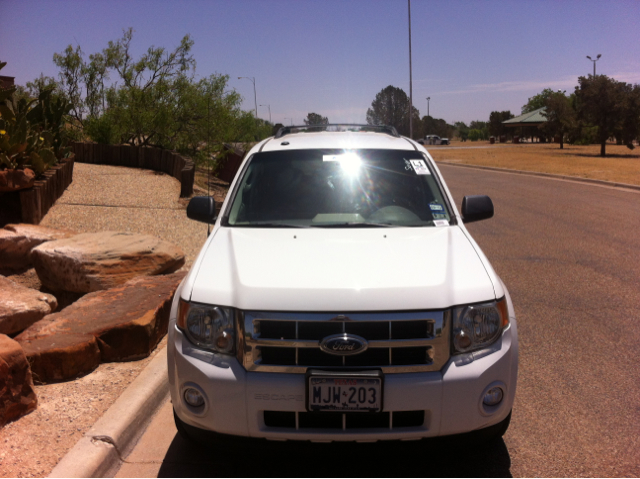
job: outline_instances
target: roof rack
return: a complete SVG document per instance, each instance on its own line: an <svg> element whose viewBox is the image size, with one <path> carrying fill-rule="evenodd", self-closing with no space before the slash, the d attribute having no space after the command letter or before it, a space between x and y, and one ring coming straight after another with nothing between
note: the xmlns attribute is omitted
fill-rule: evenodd
<svg viewBox="0 0 640 479"><path fill-rule="evenodd" d="M388 134L394 137L400 137L395 127L384 125L350 124L322 124L320 125L310 125L288 126L281 127L276 134L275 137L277 139L289 134L297 133L327 131L334 132L339 132L343 131L348 132L367 132L365 131L384 133Z"/></svg>

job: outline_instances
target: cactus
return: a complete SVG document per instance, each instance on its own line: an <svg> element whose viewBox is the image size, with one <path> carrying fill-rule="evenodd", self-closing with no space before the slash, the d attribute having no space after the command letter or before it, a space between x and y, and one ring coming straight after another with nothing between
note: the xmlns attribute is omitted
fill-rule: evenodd
<svg viewBox="0 0 640 479"><path fill-rule="evenodd" d="M62 97L53 97L52 90L45 90L40 94L38 99L18 99L15 93L16 87L6 89L0 89L0 168L17 169L31 167L36 173L40 174L50 167L56 164L57 160L69 156L70 148L66 146L64 135L65 125L64 117L69 112L70 104ZM5 66L6 62L0 62L0 70Z"/></svg>

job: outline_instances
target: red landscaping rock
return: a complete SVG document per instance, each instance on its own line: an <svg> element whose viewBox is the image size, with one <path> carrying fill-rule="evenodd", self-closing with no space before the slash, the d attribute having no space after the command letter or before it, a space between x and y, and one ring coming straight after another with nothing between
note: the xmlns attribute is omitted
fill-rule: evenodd
<svg viewBox="0 0 640 479"><path fill-rule="evenodd" d="M56 308L58 303L55 297L45 293L19 285L7 278L0 275L0 334L13 334L21 331L25 329L41 319L46 315L52 313Z"/></svg>
<svg viewBox="0 0 640 479"><path fill-rule="evenodd" d="M37 398L33 389L32 376L26 356L19 343L5 335L0 334L0 427L8 422L16 419L36 409L37 405Z"/></svg>
<svg viewBox="0 0 640 479"><path fill-rule="evenodd" d="M69 238L45 243L32 250L31 257L37 273L43 285L54 291L61 290L80 293L91 292L108 289L121 284L137 276L171 273L178 270L184 265L185 257L181 249L156 237L132 233L103 232L82 234Z"/></svg>
<svg viewBox="0 0 640 479"><path fill-rule="evenodd" d="M54 229L36 225L24 224L9 224L0 230L0 269L20 269L29 267L31 264L30 254L32 249L45 242L71 237L77 234L71 231Z"/></svg>
<svg viewBox="0 0 640 479"><path fill-rule="evenodd" d="M88 294L60 312L49 315L30 327L15 338L23 347L30 363L36 382L46 383L68 380L86 374L96 368L100 362L130 361L147 357L167 332L171 301L180 282L186 273L182 272L168 275L138 277L112 289Z"/></svg>
<svg viewBox="0 0 640 479"><path fill-rule="evenodd" d="M31 187L33 186L35 179L35 175L34 171L28 168L20 170L18 169L7 169L0 171L0 192L9 192Z"/></svg>

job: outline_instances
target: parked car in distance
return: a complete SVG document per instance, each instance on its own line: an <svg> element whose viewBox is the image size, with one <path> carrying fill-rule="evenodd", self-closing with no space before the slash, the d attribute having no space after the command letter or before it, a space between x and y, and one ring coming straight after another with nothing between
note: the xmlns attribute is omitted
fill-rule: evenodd
<svg viewBox="0 0 640 479"><path fill-rule="evenodd" d="M449 139L447 138L440 138L439 136L435 135L426 135L424 139L417 140L419 141L417 142L422 145L449 145L450 143Z"/></svg>
<svg viewBox="0 0 640 479"><path fill-rule="evenodd" d="M517 322L508 290L464 225L493 217L493 204L487 196L464 196L460 212L428 150L389 127L326 125L323 131L288 126L253 147L243 162L218 213L213 197L195 197L188 204L187 216L215 226L193 265L176 292L170 315L168 347L168 374L176 427L186 439L246 437L280 440L348 441L405 440L470 433L484 438L499 437L507 430L516 391L518 360Z"/></svg>

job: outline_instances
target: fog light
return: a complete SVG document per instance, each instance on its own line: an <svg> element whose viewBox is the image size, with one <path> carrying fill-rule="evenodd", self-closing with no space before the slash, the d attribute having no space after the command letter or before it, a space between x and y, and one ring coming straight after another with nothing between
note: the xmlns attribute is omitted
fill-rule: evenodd
<svg viewBox="0 0 640 479"><path fill-rule="evenodd" d="M483 404L490 407L498 405L502 401L504 394L502 388L498 387L493 387L487 391L483 399Z"/></svg>
<svg viewBox="0 0 640 479"><path fill-rule="evenodd" d="M193 407L201 407L204 403L204 398L202 394L197 389L193 388L187 388L184 392L184 399L187 404Z"/></svg>

